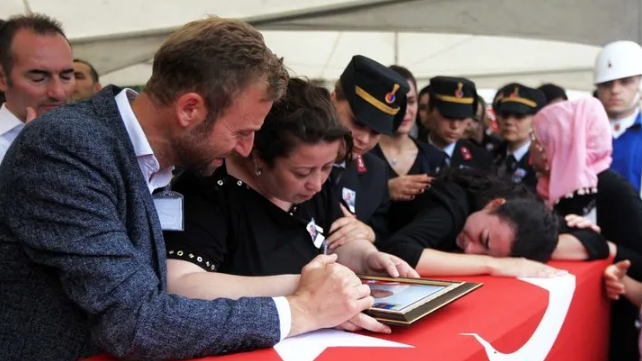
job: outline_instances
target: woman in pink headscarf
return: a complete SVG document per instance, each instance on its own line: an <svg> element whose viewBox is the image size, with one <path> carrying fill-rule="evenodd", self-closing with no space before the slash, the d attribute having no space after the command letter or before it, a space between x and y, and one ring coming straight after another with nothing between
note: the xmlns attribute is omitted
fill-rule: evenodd
<svg viewBox="0 0 642 361"><path fill-rule="evenodd" d="M611 163L612 139L608 117L601 103L595 97L553 104L542 109L533 119L531 151L533 166L539 175L537 189L540 196L561 215L578 214L590 220L601 228L602 239L593 235L589 237L580 236L561 238L553 257L557 259L589 259L596 250L605 247L608 239L611 254L615 255L615 262L630 260L628 276L642 281L642 201L632 185L624 178L609 169ZM630 358L631 352L637 353L637 346L629 341L639 337L635 322L638 318L638 306L623 298L613 304L611 331L611 359L625 360ZM608 293L611 298L618 299L618 293L623 293L624 289L615 290L611 288ZM629 262L621 262L618 267L625 272Z"/></svg>

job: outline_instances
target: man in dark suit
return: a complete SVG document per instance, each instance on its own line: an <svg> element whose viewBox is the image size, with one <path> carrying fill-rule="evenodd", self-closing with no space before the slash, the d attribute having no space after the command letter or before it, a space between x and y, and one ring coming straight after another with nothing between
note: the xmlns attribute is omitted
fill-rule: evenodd
<svg viewBox="0 0 642 361"><path fill-rule="evenodd" d="M280 60L267 48L260 33L241 21L210 18L189 23L170 37L155 55L152 76L142 94L109 86L89 100L56 109L29 123L11 146L0 169L0 351L2 360L80 360L106 351L120 359L158 360L191 358L276 345L283 338L316 329L350 323L346 328L362 325L361 312L374 304L368 290L352 272L335 262L336 256L319 256L303 269L298 289L288 297L203 300L191 300L167 293L166 264L162 227L183 223L164 221L182 217L181 197L174 196L169 204L152 197L151 191L169 184L173 164L208 174L230 152L247 156L252 146L254 131L260 127L273 102L283 95L288 75Z"/></svg>
<svg viewBox="0 0 642 361"><path fill-rule="evenodd" d="M464 78L438 76L430 80L430 92L429 115L432 119L432 127L428 142L445 153L444 168L452 167L461 168L472 168L491 171L492 158L489 152L482 148L463 138L465 130L477 111L477 96L475 84L469 80Z"/></svg>
<svg viewBox="0 0 642 361"><path fill-rule="evenodd" d="M383 160L373 154L368 153L378 142L382 134L393 135L403 119L406 105L406 95L409 90L408 81L392 70L366 57L358 55L353 57L341 76L332 95L334 104L340 121L344 126L351 130L354 142L353 161L348 164L338 164L334 167L332 179L335 183L335 191L346 209L356 217L347 217L337 220L331 230L341 236L329 236L329 243L341 238L347 238L351 234L367 233L371 242L388 236L389 229L388 220L389 199L387 167ZM371 227L362 227L363 223Z"/></svg>
<svg viewBox="0 0 642 361"><path fill-rule="evenodd" d="M518 83L511 83L501 88L495 98L493 106L498 122L503 141L495 151L494 162L495 171L498 176L507 178L517 183L524 183L534 191L537 183L536 173L532 166L532 162L529 149L531 144L530 135L533 116L546 104L546 99L543 93L536 89L528 87Z"/></svg>

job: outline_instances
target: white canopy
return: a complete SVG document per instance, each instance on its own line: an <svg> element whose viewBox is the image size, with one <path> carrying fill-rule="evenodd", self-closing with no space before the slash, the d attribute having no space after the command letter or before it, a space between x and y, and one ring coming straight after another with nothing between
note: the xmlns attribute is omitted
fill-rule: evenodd
<svg viewBox="0 0 642 361"><path fill-rule="evenodd" d="M309 0L302 2L287 0L239 0L231 1L183 0L179 2L167 0L1 0L0 14L16 14L27 10L46 13L60 20L73 44L75 55L92 62L103 76L103 82L128 85L144 83L150 75L149 59L170 32L186 22L211 14L245 19L262 30L270 47L284 59L295 74L331 81L336 79L353 54L363 54L386 64L396 63L407 66L422 80L438 74L463 75L477 82L479 87L496 87L515 80L534 85L550 80L571 89L592 90L591 71L599 46L617 39L642 40L642 0L448 0Z"/></svg>

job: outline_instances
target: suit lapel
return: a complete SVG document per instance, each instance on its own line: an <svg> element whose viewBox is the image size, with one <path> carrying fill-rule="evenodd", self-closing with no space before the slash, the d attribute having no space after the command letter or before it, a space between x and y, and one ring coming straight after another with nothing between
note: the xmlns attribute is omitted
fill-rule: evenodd
<svg viewBox="0 0 642 361"><path fill-rule="evenodd" d="M125 152L129 156L125 159L128 164L121 164L122 169L131 173L126 176L129 178L135 180L135 189L128 189L125 191L132 195L137 195L131 197L132 201L140 200L144 207L149 228L153 254L151 258L155 261L159 276L163 285L166 285L166 280L165 247L160 222L154 205L153 200L141 171L134 149L115 101L115 97L122 89L112 85L103 88L91 101L98 118L105 121L107 127L112 128L117 139L121 139L120 145L125 148Z"/></svg>
<svg viewBox="0 0 642 361"><path fill-rule="evenodd" d="M461 154L461 145L459 141L458 140L452 154L451 165L451 167L458 168L459 166L460 165L465 163L465 162Z"/></svg>

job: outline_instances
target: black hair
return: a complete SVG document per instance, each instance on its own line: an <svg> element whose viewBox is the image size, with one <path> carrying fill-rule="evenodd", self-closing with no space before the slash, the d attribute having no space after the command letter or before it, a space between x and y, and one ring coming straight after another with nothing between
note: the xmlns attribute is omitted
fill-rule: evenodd
<svg viewBox="0 0 642 361"><path fill-rule="evenodd" d="M79 59L75 58L77 59L73 59L73 63L80 63L88 66L92 79L95 84L99 82L99 75L98 73L92 64L85 60Z"/></svg>
<svg viewBox="0 0 642 361"><path fill-rule="evenodd" d="M427 85L421 89L418 93L418 98L424 95L425 94L429 94L430 92L431 86L429 85Z"/></svg>
<svg viewBox="0 0 642 361"><path fill-rule="evenodd" d="M314 144L344 140L343 159L336 159L340 162L350 158L352 151L352 137L350 131L339 123L328 89L311 84L308 80L293 78L288 82L286 95L274 104L267 116L261 129L255 133L254 151L268 167L273 167L276 159L288 156L299 143Z"/></svg>
<svg viewBox="0 0 642 361"><path fill-rule="evenodd" d="M546 104L550 104L551 101L558 99L568 100L568 97L566 93L565 89L557 85L550 83L546 83L537 88L537 90L541 91L544 95L546 99Z"/></svg>
<svg viewBox="0 0 642 361"><path fill-rule="evenodd" d="M0 65L4 71L8 78L8 82L11 83L11 78L9 75L13 66L12 42L18 31L25 29L30 31L38 35L55 35L59 34L66 39L65 33L62 29L62 24L58 21L44 14L31 14L27 15L16 15L11 17L3 23L0 24Z"/></svg>
<svg viewBox="0 0 642 361"><path fill-rule="evenodd" d="M417 82L415 77L412 72L408 69L402 66L396 65L392 65L388 67L401 76L405 79L410 81L415 88L416 90L417 86Z"/></svg>
<svg viewBox="0 0 642 361"><path fill-rule="evenodd" d="M485 171L470 169L447 169L437 177L442 181L455 183L467 190L471 197L473 212L483 209L490 201L499 198L503 198L507 201L494 209L490 213L496 215L510 226L514 232L515 236L511 251L511 256L518 257L523 257L542 262L548 261L556 247L561 224L559 216L547 207L543 200L535 193L521 183L517 183L497 177Z"/></svg>

